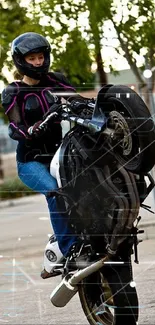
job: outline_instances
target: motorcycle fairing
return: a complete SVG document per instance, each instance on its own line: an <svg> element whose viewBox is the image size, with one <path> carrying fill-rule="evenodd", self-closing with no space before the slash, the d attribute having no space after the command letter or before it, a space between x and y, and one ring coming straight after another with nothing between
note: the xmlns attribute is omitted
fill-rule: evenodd
<svg viewBox="0 0 155 325"><path fill-rule="evenodd" d="M62 195L66 195L65 199L66 207L69 213L70 223L74 226L76 233L87 233L92 238L103 236L106 244L111 244L111 249L116 249L132 230L133 224L137 217L139 211L140 203L134 175L126 171L123 167L119 165L117 161L112 161L111 165L98 166L93 163L93 166L86 165L82 164L84 161L83 157L76 150L72 141L72 131L65 138L60 150L56 153L59 153L59 172L56 177L58 182L61 178L61 189Z"/></svg>

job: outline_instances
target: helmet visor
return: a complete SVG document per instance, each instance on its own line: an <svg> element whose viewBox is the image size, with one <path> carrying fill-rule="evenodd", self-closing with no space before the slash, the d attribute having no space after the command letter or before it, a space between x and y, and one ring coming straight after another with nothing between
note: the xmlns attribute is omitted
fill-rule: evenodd
<svg viewBox="0 0 155 325"><path fill-rule="evenodd" d="M17 40L14 45L15 47L15 51L19 53L19 52L23 55L25 55L31 52L40 52L44 50L49 48L49 45L45 38L41 37L40 38L38 34L37 36L37 38L35 33L28 33L26 37L25 38L25 34L18 38L18 42Z"/></svg>

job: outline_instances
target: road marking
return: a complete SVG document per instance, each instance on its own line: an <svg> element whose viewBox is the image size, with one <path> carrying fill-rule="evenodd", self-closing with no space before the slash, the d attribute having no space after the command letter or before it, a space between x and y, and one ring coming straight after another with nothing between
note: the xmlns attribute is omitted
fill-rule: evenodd
<svg viewBox="0 0 155 325"><path fill-rule="evenodd" d="M122 261L108 261L104 262L104 264L124 264L124 262Z"/></svg>
<svg viewBox="0 0 155 325"><path fill-rule="evenodd" d="M20 266L16 265L16 266L21 273L34 285L36 285L36 282L23 270Z"/></svg>
<svg viewBox="0 0 155 325"><path fill-rule="evenodd" d="M37 219L41 220L46 221L44 220L49 220L49 218L47 217L40 217Z"/></svg>

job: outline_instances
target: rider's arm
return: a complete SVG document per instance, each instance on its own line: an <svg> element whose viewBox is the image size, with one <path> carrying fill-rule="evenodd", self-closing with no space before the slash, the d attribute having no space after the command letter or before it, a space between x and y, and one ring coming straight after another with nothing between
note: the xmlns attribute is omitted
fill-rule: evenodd
<svg viewBox="0 0 155 325"><path fill-rule="evenodd" d="M54 73L49 73L50 78L51 77L54 76L56 78L57 82L61 88L62 90L62 96L63 98L71 103L73 100L80 101L80 102L83 101L83 103L91 99L84 97L77 93L76 89L71 85L67 79L62 73L56 72L53 74Z"/></svg>
<svg viewBox="0 0 155 325"><path fill-rule="evenodd" d="M10 123L9 124L9 135L12 139L17 140L23 140L28 138L29 136L27 132L27 128L22 121L21 118L19 111L19 107L17 103L18 88L16 84L14 83L12 83L5 88L2 93L2 105L4 109Z"/></svg>
<svg viewBox="0 0 155 325"><path fill-rule="evenodd" d="M70 84L66 77L62 74L61 73L61 77L63 82L64 86L69 88L66 88L66 95L62 97L65 98L69 103L70 101L73 110L77 113L81 111L86 108L89 103L91 102L95 103L95 102L94 98L88 98L84 97L77 93L75 88Z"/></svg>

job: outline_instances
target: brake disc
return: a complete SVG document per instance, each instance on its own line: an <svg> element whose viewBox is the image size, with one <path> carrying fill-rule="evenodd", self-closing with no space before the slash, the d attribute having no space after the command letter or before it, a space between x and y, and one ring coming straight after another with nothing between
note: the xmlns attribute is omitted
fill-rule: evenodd
<svg viewBox="0 0 155 325"><path fill-rule="evenodd" d="M115 129L114 132L114 138L119 138L119 145L122 147L124 156L130 154L132 150L132 135L128 124L126 121L126 120L122 114L117 111L111 111L109 114Z"/></svg>

